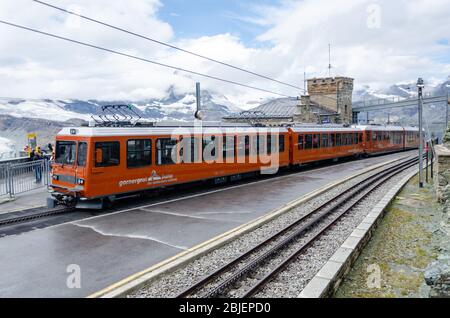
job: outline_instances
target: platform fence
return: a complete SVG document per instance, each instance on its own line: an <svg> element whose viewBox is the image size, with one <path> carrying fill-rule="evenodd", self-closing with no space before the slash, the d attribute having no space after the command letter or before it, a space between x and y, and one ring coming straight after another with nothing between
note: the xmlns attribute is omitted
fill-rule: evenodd
<svg viewBox="0 0 450 318"><path fill-rule="evenodd" d="M0 196L6 196L13 197L18 194L49 186L51 180L50 177L51 165L49 160L43 159L44 160L29 161L27 162L0 164Z"/></svg>

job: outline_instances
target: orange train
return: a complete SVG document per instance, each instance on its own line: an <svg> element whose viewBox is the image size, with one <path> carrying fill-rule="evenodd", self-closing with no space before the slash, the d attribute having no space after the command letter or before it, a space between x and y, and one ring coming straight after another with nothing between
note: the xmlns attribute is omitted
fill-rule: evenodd
<svg viewBox="0 0 450 318"><path fill-rule="evenodd" d="M357 157L365 155L380 154L418 148L419 140L419 129L390 126L306 126L302 125L286 128L224 127L198 129L193 127L130 127L126 128L94 127L64 128L56 137L55 160L52 165L51 206L59 204L75 206L79 208L102 208L121 198L165 187L205 180L211 180L217 183L238 180L249 174L262 173L274 173L279 169L314 162L352 156Z"/></svg>

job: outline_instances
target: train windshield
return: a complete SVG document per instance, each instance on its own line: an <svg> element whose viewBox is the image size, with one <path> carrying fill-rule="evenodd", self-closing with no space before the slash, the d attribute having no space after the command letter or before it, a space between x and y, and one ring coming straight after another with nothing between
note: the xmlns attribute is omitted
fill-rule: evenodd
<svg viewBox="0 0 450 318"><path fill-rule="evenodd" d="M65 164L72 165L75 163L76 157L76 143L71 141L58 141L56 144L56 153L55 162L61 164Z"/></svg>

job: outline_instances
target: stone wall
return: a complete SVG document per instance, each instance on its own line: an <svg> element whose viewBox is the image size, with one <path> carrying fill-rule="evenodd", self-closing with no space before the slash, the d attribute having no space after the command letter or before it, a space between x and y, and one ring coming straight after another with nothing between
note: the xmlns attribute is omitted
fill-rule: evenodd
<svg viewBox="0 0 450 318"><path fill-rule="evenodd" d="M444 144L435 147L436 152L436 156L434 178L434 184L437 192L438 200L442 203L443 207L442 221L439 227L439 232L442 237L440 241L440 247L438 259L429 265L425 273L425 278L427 283L431 288L430 297L450 297L450 128L444 138Z"/></svg>
<svg viewBox="0 0 450 318"><path fill-rule="evenodd" d="M438 199L440 203L444 203L450 199L450 149L443 145L435 146L436 153L436 157L434 175L434 185L437 191Z"/></svg>

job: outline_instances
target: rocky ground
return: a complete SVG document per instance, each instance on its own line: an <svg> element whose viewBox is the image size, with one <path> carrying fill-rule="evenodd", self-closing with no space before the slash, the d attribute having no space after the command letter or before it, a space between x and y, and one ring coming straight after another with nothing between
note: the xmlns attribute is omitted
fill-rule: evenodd
<svg viewBox="0 0 450 318"><path fill-rule="evenodd" d="M427 184L424 189L418 189L418 176L409 182L389 208L379 227L341 286L335 296L339 298L348 297L393 297L397 298L412 297L429 297L430 289L424 277L429 276L429 264L437 259L441 251L443 236L440 229L440 224L442 216L442 207L437 201L435 192L432 184ZM370 284L375 268L380 269L380 284Z"/></svg>

